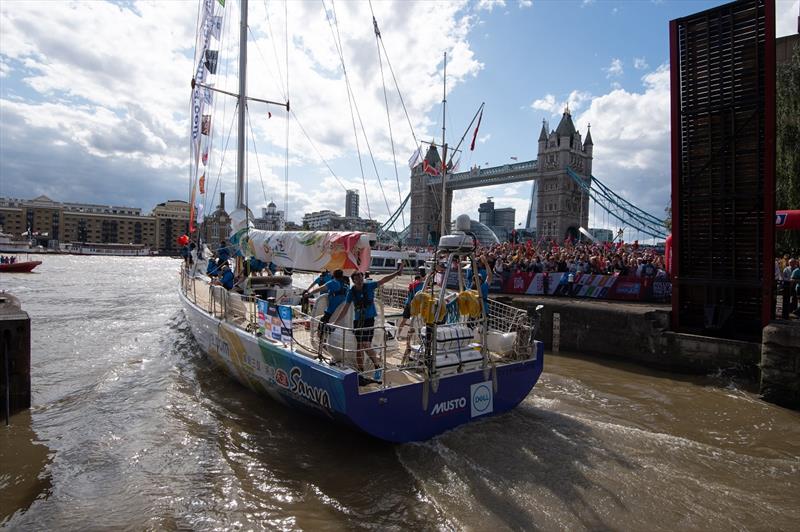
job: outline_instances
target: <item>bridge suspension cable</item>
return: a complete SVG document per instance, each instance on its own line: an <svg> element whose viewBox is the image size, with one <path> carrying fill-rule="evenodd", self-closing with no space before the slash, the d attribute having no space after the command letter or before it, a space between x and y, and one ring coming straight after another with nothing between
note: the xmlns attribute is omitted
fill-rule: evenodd
<svg viewBox="0 0 800 532"><path fill-rule="evenodd" d="M614 192L595 177L591 175L591 182L597 186L593 187L568 167L566 172L580 188L603 210L627 226L653 238L665 239L667 235L663 221L637 207Z"/></svg>

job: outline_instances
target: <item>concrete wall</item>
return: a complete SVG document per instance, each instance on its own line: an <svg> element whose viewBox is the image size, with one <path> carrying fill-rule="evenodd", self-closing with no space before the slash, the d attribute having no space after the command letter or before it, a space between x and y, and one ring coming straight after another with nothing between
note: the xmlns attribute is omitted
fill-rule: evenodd
<svg viewBox="0 0 800 532"><path fill-rule="evenodd" d="M31 397L30 362L30 319L26 312L22 311L16 298L9 294L0 292L0 419L4 420L6 413L6 396L8 387L10 410L11 414L30 407Z"/></svg>
<svg viewBox="0 0 800 532"><path fill-rule="evenodd" d="M558 313L560 324L559 350L611 357L627 360L658 368L691 373L709 373L721 369L745 370L751 374L755 374L761 355L761 344L676 333L668 330L671 312L669 305L655 305L579 299L527 296L500 296L499 300L530 310L538 304L543 304L542 321L539 336L550 350L553 345L553 316Z"/></svg>
<svg viewBox="0 0 800 532"><path fill-rule="evenodd" d="M791 408L800 409L800 322L781 320L772 323L764 328L762 337L760 393L765 400Z"/></svg>

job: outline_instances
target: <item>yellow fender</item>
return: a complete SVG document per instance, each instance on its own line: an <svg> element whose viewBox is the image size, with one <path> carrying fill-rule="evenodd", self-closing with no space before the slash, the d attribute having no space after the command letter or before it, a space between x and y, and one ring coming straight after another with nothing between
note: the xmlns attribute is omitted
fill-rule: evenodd
<svg viewBox="0 0 800 532"><path fill-rule="evenodd" d="M479 294L476 290L467 290L459 293L457 301L460 314L466 316L473 318L477 318L481 316L481 298Z"/></svg>
<svg viewBox="0 0 800 532"><path fill-rule="evenodd" d="M430 324L434 322L434 309L436 305L436 296L422 291L417 293L411 301L410 312L412 316L420 316L426 324ZM446 309L443 305L439 312L439 321L444 320L446 313Z"/></svg>

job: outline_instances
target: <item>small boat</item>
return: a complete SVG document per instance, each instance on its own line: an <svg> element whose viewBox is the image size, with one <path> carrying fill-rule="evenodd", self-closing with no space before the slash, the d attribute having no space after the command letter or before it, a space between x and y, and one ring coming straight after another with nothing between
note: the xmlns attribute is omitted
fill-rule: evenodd
<svg viewBox="0 0 800 532"><path fill-rule="evenodd" d="M75 255L90 255L113 256L151 256L150 248L143 244L96 243L88 242L73 242L62 246L62 252Z"/></svg>
<svg viewBox="0 0 800 532"><path fill-rule="evenodd" d="M9 263L0 264L0 273L30 273L34 268L42 263L41 261L25 261L21 262Z"/></svg>
<svg viewBox="0 0 800 532"><path fill-rule="evenodd" d="M382 250L371 250L371 258L369 271L373 273L390 273L396 270L399 263L401 263L411 272L426 266L426 261L432 260L433 254L425 251L419 252L408 250Z"/></svg>

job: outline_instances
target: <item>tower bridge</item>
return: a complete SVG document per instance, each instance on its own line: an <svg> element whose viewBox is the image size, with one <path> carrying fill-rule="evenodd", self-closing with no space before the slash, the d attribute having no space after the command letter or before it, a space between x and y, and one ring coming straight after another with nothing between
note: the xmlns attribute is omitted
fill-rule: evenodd
<svg viewBox="0 0 800 532"><path fill-rule="evenodd" d="M591 174L593 143L588 128L585 140L574 126L568 107L564 112L557 128L548 133L544 122L538 140L538 158L534 160L486 168L474 167L467 171L446 175L444 205L441 205L441 177L424 174L422 162L412 169L410 200L411 220L406 242L410 244L425 245L438 239L441 215L449 222L452 218L452 197L455 190L531 181L538 181L538 192L531 195L531 213L535 212L535 220L538 236L560 240L569 234L577 237L579 228L588 226L590 195L585 192L591 187ZM430 167L441 168L441 159L436 148L432 145L424 157Z"/></svg>

